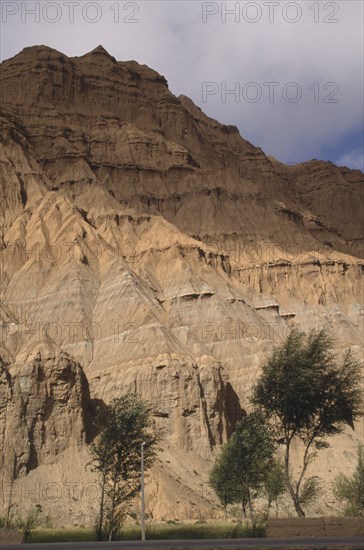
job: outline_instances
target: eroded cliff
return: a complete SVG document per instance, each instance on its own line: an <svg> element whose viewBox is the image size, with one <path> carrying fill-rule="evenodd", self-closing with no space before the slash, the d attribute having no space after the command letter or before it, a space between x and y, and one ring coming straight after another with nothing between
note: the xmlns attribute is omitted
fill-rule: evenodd
<svg viewBox="0 0 364 550"><path fill-rule="evenodd" d="M305 329L327 325L337 339L339 349L351 345L359 356L362 352L363 324L362 275L363 232L362 223L363 173L318 161L285 167L239 136L236 127L224 126L209 118L185 96L173 97L163 76L135 62L118 62L101 47L79 58L70 58L48 47L35 46L2 63L0 71L2 99L0 165L1 362L3 375L1 413L2 460L8 483L15 475L14 495L23 484L81 484L83 489L94 482L85 468L92 399L107 401L127 391L136 391L150 403L152 417L165 434L163 449L149 483L149 514L158 519L215 517L219 512L206 484L209 465L249 402L250 391L265 358L295 324ZM364 436L362 422L353 434L342 435L323 455L319 474L329 481L333 463L340 459L348 472L354 467L356 442ZM86 504L81 493L65 506L65 492L58 500L46 499L45 508L54 513L64 505L64 522L91 522L95 498Z"/></svg>

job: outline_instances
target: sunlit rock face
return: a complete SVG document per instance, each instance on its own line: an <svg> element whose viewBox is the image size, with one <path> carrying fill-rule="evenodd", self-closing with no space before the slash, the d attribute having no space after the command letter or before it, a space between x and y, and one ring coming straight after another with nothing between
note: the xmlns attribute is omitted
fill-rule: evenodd
<svg viewBox="0 0 364 550"><path fill-rule="evenodd" d="M316 160L294 166L285 166L242 138L235 127L222 125L206 116L189 98L172 96L164 77L135 61L118 62L101 47L84 56L73 59L42 45L29 48L1 64L0 207L0 328L1 384L0 421L2 481L4 489L15 479L12 498L20 498L25 485L41 487L37 494L28 491L50 515L62 513L64 524L92 522L97 496L91 491L95 480L85 466L89 459L88 446L93 436L92 420L97 405L128 392L137 392L149 403L151 414L164 436L161 452L147 484L149 513L155 519L217 517L221 514L206 482L211 462L249 404L250 392L266 358L294 325L306 330L327 326L337 340L338 352L350 345L359 357L362 353L363 326L362 283L363 258L362 211L363 173ZM314 467L327 484L339 468L348 473L354 469L356 442L364 437L362 423L335 440ZM56 482L57 498L45 498L42 488ZM319 504L326 513L329 496ZM70 498L70 487L78 491Z"/></svg>

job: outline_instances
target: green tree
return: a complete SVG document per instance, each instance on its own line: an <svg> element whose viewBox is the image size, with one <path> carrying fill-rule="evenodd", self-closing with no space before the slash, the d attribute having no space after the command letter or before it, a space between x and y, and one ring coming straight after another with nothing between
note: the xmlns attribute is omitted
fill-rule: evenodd
<svg viewBox="0 0 364 550"><path fill-rule="evenodd" d="M278 517L279 508L279 504L281 497L286 493L286 487L284 471L284 465L279 460L275 460L271 466L264 481L264 492L267 499L268 506L267 509L267 516L269 517L271 506L272 508L273 503L275 504L276 512L276 517Z"/></svg>
<svg viewBox="0 0 364 550"><path fill-rule="evenodd" d="M353 423L362 413L361 377L359 364L354 360L349 349L345 354L343 359L340 363L332 351L333 341L326 331L311 331L309 335L294 329L281 347L276 348L268 361L263 367L261 376L254 390L253 403L263 411L267 418L271 419L277 430L277 435L285 447L285 473L287 488L291 496L298 516L304 517L302 497L307 501L307 496L312 495L313 488L317 492L317 479L303 481L310 462L316 457L318 450L328 446L325 438L342 432L346 424L353 427ZM295 439L300 440L304 447L301 470L296 480L292 480L291 463L291 447Z"/></svg>
<svg viewBox="0 0 364 550"><path fill-rule="evenodd" d="M358 459L356 468L351 478L348 477L341 473L335 478L333 490L335 497L341 502L346 502L345 515L352 516L357 516L364 515L364 445L359 443L358 450Z"/></svg>
<svg viewBox="0 0 364 550"><path fill-rule="evenodd" d="M107 408L107 412L101 415L102 421L101 431L91 446L92 460L90 464L92 470L99 473L101 487L99 509L96 528L97 537L100 541L106 536L111 541L125 514L125 505L140 492L141 470L141 445L144 441L144 463L146 471L150 468L156 456L158 442L161 436L153 430L146 404L133 394L129 394L120 398L114 399Z"/></svg>
<svg viewBox="0 0 364 550"><path fill-rule="evenodd" d="M225 445L210 474L210 482L224 506L231 503L241 503L244 520L246 519L248 508L252 516L254 512L253 507L254 500L262 493L265 479L273 460L274 444L271 431L265 420L259 412L253 412L237 422L235 430L230 439Z"/></svg>
<svg viewBox="0 0 364 550"><path fill-rule="evenodd" d="M232 455L229 451L229 447L225 446L222 452L216 461L209 475L209 483L215 492L224 508L225 514L225 520L226 522L227 507L229 504L233 504L242 500L242 492L240 488L237 484L234 476L232 476L232 472L235 465L231 459Z"/></svg>

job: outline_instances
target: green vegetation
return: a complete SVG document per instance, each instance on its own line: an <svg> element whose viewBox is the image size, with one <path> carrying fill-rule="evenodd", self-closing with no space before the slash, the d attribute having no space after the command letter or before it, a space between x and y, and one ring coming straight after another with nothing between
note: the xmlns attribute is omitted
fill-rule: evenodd
<svg viewBox="0 0 364 550"><path fill-rule="evenodd" d="M168 540L189 539L213 539L224 538L265 537L265 530L263 525L249 523L245 525L238 523L202 523L188 524L169 523L147 525L146 538L150 540L155 540L164 539ZM78 529L41 529L34 531L29 539L29 542L37 543L48 542L67 542L96 541L95 531L93 528L85 529ZM140 527L135 525L125 525L122 529L116 532L114 536L114 540L140 540L141 536Z"/></svg>
<svg viewBox="0 0 364 550"><path fill-rule="evenodd" d="M356 468L351 478L349 478L341 473L335 478L333 491L335 496L339 502L344 502L345 504L344 514L347 516L364 516L364 445L359 443L358 450L358 460Z"/></svg>
<svg viewBox="0 0 364 550"><path fill-rule="evenodd" d="M343 361L339 362L332 350L334 342L326 331L311 331L309 335L294 329L289 335L283 345L275 350L263 369L262 374L254 390L253 402L265 415L267 420L275 427L277 438L285 447L285 459L284 463L287 488L291 497L298 516L304 517L305 513L302 507L314 498L319 489L318 477L305 478L308 467L317 455L319 450L328 446L326 438L342 432L346 424L353 427L353 423L362 414L362 396L360 366L352 357L350 350L345 353ZM291 461L291 448L294 440L299 440L304 447L300 473L294 481L292 476Z"/></svg>
<svg viewBox="0 0 364 550"><path fill-rule="evenodd" d="M89 465L91 469L99 474L101 487L100 496L99 511L96 523L96 535L98 540L112 540L118 528L122 525L127 513L126 504L137 495L140 490L141 470L141 446L144 442L144 466L146 471L150 468L156 456L159 435L154 432L146 405L135 395L129 394L120 398L114 399L108 407L106 413L99 413L99 422L102 430L91 446L91 450L93 458Z"/></svg>
<svg viewBox="0 0 364 550"><path fill-rule="evenodd" d="M244 521L246 520L248 508L252 518L254 514L254 501L264 493L264 486L273 463L274 443L272 434L262 415L258 412L253 412L240 420L236 425L235 430L228 443L224 446L221 454L211 471L209 481L224 507L233 503L241 503Z"/></svg>
<svg viewBox="0 0 364 550"><path fill-rule="evenodd" d="M48 529L37 529L33 531L27 542L34 543L70 542L78 542L95 541L97 540L94 527L80 529L82 528Z"/></svg>
<svg viewBox="0 0 364 550"><path fill-rule="evenodd" d="M20 515L18 511L14 508L9 509L7 514L5 518L0 517L0 528L11 529L17 530L23 533L24 541L29 541L31 537L34 530L41 525L42 519L42 507L38 504L33 507L29 508L24 515Z"/></svg>
<svg viewBox="0 0 364 550"><path fill-rule="evenodd" d="M282 498L286 494L286 487L284 470L284 466L279 460L275 460L271 466L264 481L264 494L267 500L267 519L270 514L270 510L273 504L275 504L276 513L276 517L278 517L279 508L279 504Z"/></svg>

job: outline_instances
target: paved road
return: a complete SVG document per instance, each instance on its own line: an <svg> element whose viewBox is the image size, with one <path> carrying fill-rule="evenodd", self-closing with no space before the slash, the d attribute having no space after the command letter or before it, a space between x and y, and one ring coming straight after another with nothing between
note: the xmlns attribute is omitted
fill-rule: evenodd
<svg viewBox="0 0 364 550"><path fill-rule="evenodd" d="M228 549L232 550L265 549L287 549L291 550L298 549L321 548L334 549L339 548L364 550L364 537L333 537L311 538L306 538L276 539L269 538L255 539L184 540L176 541L147 541L143 543L139 542L111 542L55 543L2 545L1 550L89 550L149 550L195 550L203 549L207 550Z"/></svg>

